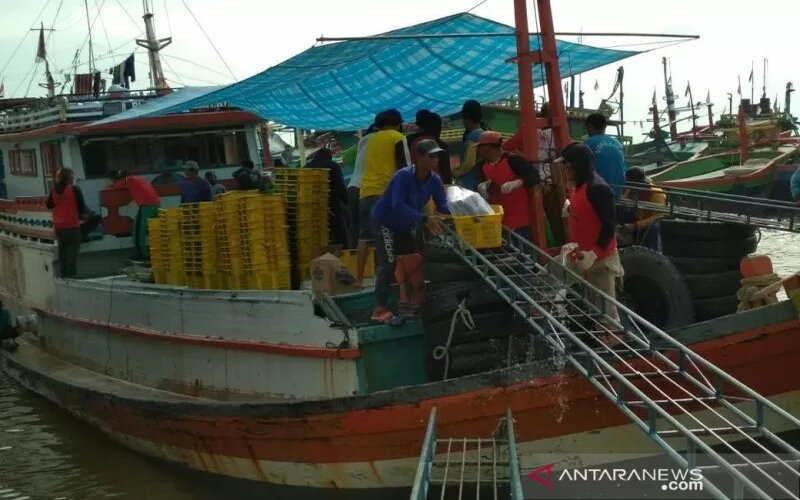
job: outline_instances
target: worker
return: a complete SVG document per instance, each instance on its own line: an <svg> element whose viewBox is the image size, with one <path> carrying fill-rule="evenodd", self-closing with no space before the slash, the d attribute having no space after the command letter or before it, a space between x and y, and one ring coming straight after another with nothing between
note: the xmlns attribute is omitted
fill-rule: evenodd
<svg viewBox="0 0 800 500"><path fill-rule="evenodd" d="M226 192L226 187L219 183L215 172L211 171L207 171L204 175L205 180L209 183L212 189L212 196L215 196L223 194Z"/></svg>
<svg viewBox="0 0 800 500"><path fill-rule="evenodd" d="M605 116L599 113L592 113L586 119L586 128L588 136L585 142L590 148L594 154L596 173L603 178L612 190L615 199L620 198L625 182L625 167L624 152L621 144L617 139L606 134L607 120Z"/></svg>
<svg viewBox="0 0 800 500"><path fill-rule="evenodd" d="M549 163L556 157L556 153L552 128L549 126L538 129L538 144L537 161L541 163L540 172L544 178L549 175ZM503 149L509 152L521 154L523 148L521 131L518 131L509 139L503 143ZM538 117L546 119L550 117L549 107L549 103L543 103L538 113Z"/></svg>
<svg viewBox="0 0 800 500"><path fill-rule="evenodd" d="M417 164L399 170L392 178L385 192L374 205L371 221L377 263L375 289L376 305L371 318L373 322L394 324L416 314L422 299L422 249L421 232L423 228L435 235L442 234L442 218L437 215L425 215L424 206L433 198L437 212L449 215L444 186L440 177L433 170L437 164L442 150L434 140L427 139L416 143ZM389 292L394 277L397 281L400 297L398 314L394 315L388 307Z"/></svg>
<svg viewBox="0 0 800 500"><path fill-rule="evenodd" d="M333 155L331 150L327 148L320 148L314 155L309 165L312 168L328 169L329 188L328 198L329 208L328 210L329 218L328 224L331 231L332 240L332 244L344 246L348 242L347 224L345 214L347 210L348 198L343 176L340 165L333 159Z"/></svg>
<svg viewBox="0 0 800 500"><path fill-rule="evenodd" d="M457 180L459 185L464 188L472 190L476 190L478 182L478 172L475 168L477 159L477 153L476 146L479 138L486 128L486 126L483 122L482 108L479 102L474 100L469 100L464 102L462 109L462 121L465 128L462 140L462 151L461 164L457 168L453 170L453 175Z"/></svg>
<svg viewBox="0 0 800 500"><path fill-rule="evenodd" d="M360 198L360 189L363 176L366 154L367 144L372 134L378 130L377 124L378 116L376 115L375 119L366 132L359 140L356 147L356 155L354 163L354 168L347 189L349 217L349 225L350 243L349 248L357 248L359 240L360 224L359 204Z"/></svg>
<svg viewBox="0 0 800 500"><path fill-rule="evenodd" d="M81 215L87 213L87 210L82 192L74 183L74 175L71 168L60 168L56 174L56 181L46 201L46 207L52 210L52 220L58 246L59 275L63 278L75 278L77 274L77 263L82 237L80 227Z"/></svg>
<svg viewBox="0 0 800 500"><path fill-rule="evenodd" d="M517 154L503 151L502 146L502 136L496 131L484 131L477 142L477 153L479 158L478 171L479 177L478 192L486 198L492 204L501 205L504 211L503 224L525 238L530 240L529 195L528 189L537 185L540 181L539 173L535 167L523 157Z"/></svg>
<svg viewBox="0 0 800 500"><path fill-rule="evenodd" d="M607 183L594 170L594 155L588 145L580 143L571 143L562 151L562 158L568 175L574 183L576 189L570 197L569 216L569 231L571 241L577 243L578 251L573 255L576 261L594 262L584 270L584 275L587 281L610 297L615 299L616 279L624 276L619 257L615 232L615 206L613 193ZM616 306L610 303L605 303L606 317L618 323L619 318ZM603 301L595 296L595 301L600 308ZM605 327L614 327L606 321Z"/></svg>
<svg viewBox="0 0 800 500"><path fill-rule="evenodd" d="M446 186L452 184L453 178L447 146L440 138L442 129L442 120L441 116L426 109L417 112L416 119L417 131L406 136L405 142L401 141L396 144L395 149L395 153L398 169L408 165L410 160L411 164L416 163L416 145L419 141L427 139L435 140L442 150L439 161L434 170L442 179ZM404 156L407 150L411 156L409 160Z"/></svg>
<svg viewBox="0 0 800 500"><path fill-rule="evenodd" d="M184 172L186 177L181 187L181 204L204 202L210 202L212 199L212 191L209 183L198 175L199 167L196 161L187 161L184 167Z"/></svg>
<svg viewBox="0 0 800 500"><path fill-rule="evenodd" d="M160 198L153 186L140 176L131 175L125 170L119 170L112 173L112 187L119 189L126 189L138 208L134 226L133 238L137 258L149 258L148 220L157 216L160 205Z"/></svg>
<svg viewBox="0 0 800 500"><path fill-rule="evenodd" d="M6 308L0 299L0 343L5 350L12 351L18 347L14 339L17 335L16 327L13 325L10 311Z"/></svg>
<svg viewBox="0 0 800 500"><path fill-rule="evenodd" d="M792 176L790 180L790 189L792 200L800 207L800 168L799 166Z"/></svg>
<svg viewBox="0 0 800 500"><path fill-rule="evenodd" d="M182 184L185 180L185 176L177 172L171 170L167 170L159 173L155 176L151 182L152 186L161 186L173 184Z"/></svg>
<svg viewBox="0 0 800 500"><path fill-rule="evenodd" d="M663 217L664 213L641 208L621 209L617 211L619 220L625 233L631 235L635 244L649 248L655 251L660 251L661 241L659 220ZM666 194L659 188L652 185L652 181L645 174L644 170L640 167L632 167L625 174L628 187L623 194L624 199L648 203L666 205Z"/></svg>
<svg viewBox="0 0 800 500"><path fill-rule="evenodd" d="M394 109L390 109L379 113L376 124L378 129L371 137L366 147L364 162L364 170L360 189L359 212L359 240L357 248L357 281L362 282L363 278L369 246L374 241L370 225L371 214L374 205L383 194L397 170L394 149L397 142L402 140L404 136L400 131L402 126L402 118L400 112Z"/></svg>
<svg viewBox="0 0 800 500"><path fill-rule="evenodd" d="M239 184L239 189L244 190L262 189L264 185L263 179L259 171L256 170L253 160L246 159L241 162L241 167L234 172L232 176Z"/></svg>

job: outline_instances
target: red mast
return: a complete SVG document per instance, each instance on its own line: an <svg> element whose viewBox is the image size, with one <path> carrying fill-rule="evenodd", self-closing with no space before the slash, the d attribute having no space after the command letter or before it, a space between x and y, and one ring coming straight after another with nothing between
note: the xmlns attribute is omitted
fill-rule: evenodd
<svg viewBox="0 0 800 500"><path fill-rule="evenodd" d="M540 22L540 32L541 48L535 51L530 51L527 5L526 0L514 0L519 86L520 118L520 132L522 137L523 153L526 158L533 160L538 159L538 130L551 124L556 148L560 150L570 143L570 138L562 90L552 15L549 0L536 0ZM550 103L550 119L537 119L534 112L534 95L532 69L533 64L543 64ZM533 243L544 249L547 245L545 226L545 215L541 189L536 188L532 192L530 209L531 213L531 231ZM552 170L554 186L562 206L564 197L562 172L554 166Z"/></svg>
<svg viewBox="0 0 800 500"><path fill-rule="evenodd" d="M739 108L738 117L738 122L740 146L740 164L743 165L747 160L749 156L748 147L748 141L746 125L746 120L745 116L744 107L740 104Z"/></svg>

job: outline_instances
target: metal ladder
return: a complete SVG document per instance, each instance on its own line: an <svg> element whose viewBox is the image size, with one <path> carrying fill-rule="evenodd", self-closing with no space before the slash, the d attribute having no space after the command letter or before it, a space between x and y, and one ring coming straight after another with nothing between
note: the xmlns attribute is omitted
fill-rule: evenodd
<svg viewBox="0 0 800 500"><path fill-rule="evenodd" d="M749 388L590 284L525 239L504 228L502 247L480 252L457 237L453 229L447 226L442 239L533 328L532 338L544 339L557 356L562 356L599 391L682 467L695 468L706 463L724 473L725 480L704 479L704 489L717 498L771 498L776 497L798 499L798 489L779 480L768 471L776 468L794 481L800 481L800 473L796 466L800 452L769 429L800 430L800 420ZM605 313L608 305L615 305L621 318L618 322ZM755 463L744 451L753 450L769 459Z"/></svg>
<svg viewBox="0 0 800 500"><path fill-rule="evenodd" d="M493 436L486 438L436 438L437 410L435 406L431 411L410 500L423 500L429 498L430 486L439 485L439 498L463 498L467 495L478 499L482 496L495 500L502 498L514 500L523 500L520 472L511 409L507 410L505 417L501 419Z"/></svg>
<svg viewBox="0 0 800 500"><path fill-rule="evenodd" d="M663 205L639 200L639 195L651 186L633 184L619 187L631 190L633 194L633 200L619 199L616 204L625 207L643 209L680 217L714 221L748 224L763 228L797 233L800 232L800 207L793 203L773 200L687 189L681 189L658 186L667 195L667 204ZM755 210L767 212L770 216L752 215Z"/></svg>

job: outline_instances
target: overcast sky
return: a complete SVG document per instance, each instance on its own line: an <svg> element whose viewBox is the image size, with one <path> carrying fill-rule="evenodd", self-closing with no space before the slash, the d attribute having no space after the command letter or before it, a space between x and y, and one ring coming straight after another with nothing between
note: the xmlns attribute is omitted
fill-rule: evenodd
<svg viewBox="0 0 800 500"><path fill-rule="evenodd" d="M701 39L635 56L622 62L625 68L626 121L644 120L655 87L663 109L663 81L660 58L670 57L675 91L683 105L686 82L690 80L695 99L703 102L709 89L717 114L727 106L727 92L736 93L737 75L741 75L743 95L750 96L750 61L755 61L756 98L761 94L763 57L769 59L767 95L782 102L786 81L800 82L796 42L792 38L800 12L800 2L792 0L763 0L747 3L748 10L739 7L740 3L720 0L676 0L668 2L645 0L552 0L557 31L682 33L700 35ZM166 76L176 86L228 83L234 79L190 13L187 4L235 76L242 79L280 62L312 46L318 36L351 36L375 34L474 8L479 0L405 0L401 2L355 0L153 0L158 36L173 36L173 44L163 51ZM0 0L0 79L4 80L6 98L42 94L43 65L34 66L38 33L26 31L42 22L55 28L48 42L49 57L58 71L69 70L76 50L82 47L79 71L87 71L86 18L84 0ZM143 36L142 0L88 0L90 19L94 19L93 46L98 68L107 68L137 49L137 85L145 86L147 78L146 55L134 45L134 38ZM583 75L583 87L587 106L594 107L611 92L617 64ZM509 0L487 0L472 12L513 26L513 2ZM604 47L653 41L649 39L587 38L583 42ZM646 132L637 124L629 124L625 134L636 136ZM642 51L653 46L629 47ZM593 90L595 79L599 84L599 91ZM531 30L535 26L531 8Z"/></svg>

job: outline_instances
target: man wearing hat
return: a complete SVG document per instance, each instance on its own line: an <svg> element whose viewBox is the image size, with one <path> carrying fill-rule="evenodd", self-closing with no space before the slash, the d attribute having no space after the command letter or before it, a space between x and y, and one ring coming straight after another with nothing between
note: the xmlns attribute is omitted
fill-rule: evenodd
<svg viewBox="0 0 800 500"><path fill-rule="evenodd" d="M508 153L502 149L502 136L496 131L485 131L480 136L477 143L478 154L482 161L477 168L478 174L478 191L492 204L501 205L504 211L503 224L522 236L530 239L529 196L529 189L540 183L539 172L523 157L514 153Z"/></svg>
<svg viewBox="0 0 800 500"><path fill-rule="evenodd" d="M661 244L659 220L665 215L661 212L650 210L640 207L634 209L620 209L617 213L624 232L632 236L634 243L656 251L660 251ZM623 194L624 199L647 203L666 205L667 201L666 195L661 188L653 186L651 180L641 167L632 167L625 172L626 183L628 187Z"/></svg>
<svg viewBox="0 0 800 500"><path fill-rule="evenodd" d="M184 166L184 173L186 178L181 187L181 204L204 202L210 202L212 199L212 192L211 185L204 179L198 175L199 167L196 161L189 160Z"/></svg>
<svg viewBox="0 0 800 500"><path fill-rule="evenodd" d="M594 170L594 155L590 147L582 143L572 143L565 148L557 162L563 161L568 175L574 181L575 189L570 198L569 213L569 235L571 241L577 243L578 247L572 258L582 272L587 281L610 297L615 299L616 279L622 277L624 273L619 257L615 232L616 221L614 195L608 184ZM606 315L613 320L619 321L617 307L606 302ZM604 301L597 299L598 306ZM581 262L587 263L582 267Z"/></svg>
<svg viewBox="0 0 800 500"><path fill-rule="evenodd" d="M424 206L433 198L438 213L449 214L444 186L440 176L434 172L442 150L434 139L418 141L416 148L417 164L401 169L394 175L385 191L375 204L371 213L371 227L374 241L377 267L376 272L375 293L376 305L372 315L373 322L394 324L406 316L415 314L422 300L422 245L420 233L423 228L435 235L442 233L442 219L438 216L424 214ZM400 302L397 317L389 309L389 290L394 277L397 281L400 295Z"/></svg>

